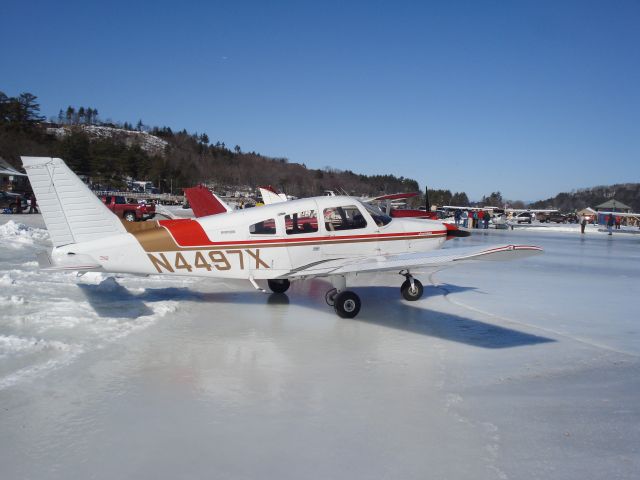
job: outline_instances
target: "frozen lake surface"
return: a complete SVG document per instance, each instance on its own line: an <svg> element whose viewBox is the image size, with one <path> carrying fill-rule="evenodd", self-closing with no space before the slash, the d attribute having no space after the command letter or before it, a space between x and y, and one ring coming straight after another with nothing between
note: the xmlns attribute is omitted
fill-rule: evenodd
<svg viewBox="0 0 640 480"><path fill-rule="evenodd" d="M546 254L515 262L479 262L420 276L426 295L417 303L401 301L398 275L363 278L356 289L363 301L362 313L354 320L339 319L323 300L328 284L317 280L294 284L286 297L257 293L248 283L125 276L115 279L103 274L41 273L34 255L50 246L39 214L0 218L0 475L2 479L134 478L299 479L534 479L637 478L640 471L640 355L638 301L640 294L640 236L535 229L477 231L472 237L448 242L448 249L478 243L523 243L544 246Z"/></svg>

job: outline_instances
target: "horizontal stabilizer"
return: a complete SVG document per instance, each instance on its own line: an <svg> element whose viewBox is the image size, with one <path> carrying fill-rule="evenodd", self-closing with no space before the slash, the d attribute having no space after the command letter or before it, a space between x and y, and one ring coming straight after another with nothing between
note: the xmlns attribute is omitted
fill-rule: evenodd
<svg viewBox="0 0 640 480"><path fill-rule="evenodd" d="M101 265L88 255L78 254L68 255L63 259L56 259L55 262L47 252L42 252L36 255L40 270L51 271L84 271L102 269Z"/></svg>

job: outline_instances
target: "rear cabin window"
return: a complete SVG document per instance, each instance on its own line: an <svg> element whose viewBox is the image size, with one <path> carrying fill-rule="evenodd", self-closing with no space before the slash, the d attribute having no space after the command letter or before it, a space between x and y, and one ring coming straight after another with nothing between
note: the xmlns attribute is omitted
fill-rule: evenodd
<svg viewBox="0 0 640 480"><path fill-rule="evenodd" d="M254 224L250 225L249 230L250 234L255 235L274 235L276 232L275 219L267 219Z"/></svg>
<svg viewBox="0 0 640 480"><path fill-rule="evenodd" d="M336 231L360 229L365 228L367 224L366 220L359 209L354 205L345 206L324 209L324 216L325 226L327 231Z"/></svg>
<svg viewBox="0 0 640 480"><path fill-rule="evenodd" d="M315 210L311 210L309 211L304 211L291 214L285 216L286 234L291 235L309 233L318 232L318 224L317 215Z"/></svg>

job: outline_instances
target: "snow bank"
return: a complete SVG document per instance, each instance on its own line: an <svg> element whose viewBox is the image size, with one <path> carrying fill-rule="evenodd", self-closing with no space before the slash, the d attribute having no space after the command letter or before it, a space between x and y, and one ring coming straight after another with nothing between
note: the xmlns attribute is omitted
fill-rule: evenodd
<svg viewBox="0 0 640 480"><path fill-rule="evenodd" d="M73 350L73 346L59 341L47 340L30 337L28 338L20 337L13 335L0 335L0 360L10 355L40 352L46 350L53 350L67 352Z"/></svg>
<svg viewBox="0 0 640 480"><path fill-rule="evenodd" d="M28 244L43 243L49 240L49 233L44 229L30 227L26 225L9 220L6 224L0 226L0 241L4 245L18 248L23 245Z"/></svg>

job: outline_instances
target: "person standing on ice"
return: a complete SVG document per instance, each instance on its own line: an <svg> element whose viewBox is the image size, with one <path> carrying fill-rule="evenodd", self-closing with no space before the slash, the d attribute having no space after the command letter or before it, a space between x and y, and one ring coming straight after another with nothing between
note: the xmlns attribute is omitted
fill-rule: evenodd
<svg viewBox="0 0 640 480"><path fill-rule="evenodd" d="M467 210L463 211L462 213L463 227L466 228L468 227L468 222L469 214Z"/></svg>
<svg viewBox="0 0 640 480"><path fill-rule="evenodd" d="M37 207L37 201L35 196L33 192L32 192L30 196L29 203L30 207L29 210L29 214L35 213L39 213Z"/></svg>
<svg viewBox="0 0 640 480"><path fill-rule="evenodd" d="M615 221L614 215L612 214L610 214L607 218L607 229L609 233L607 234L612 235L612 232Z"/></svg>
<svg viewBox="0 0 640 480"><path fill-rule="evenodd" d="M454 213L455 226L458 227L460 223L461 215L461 211L457 209L456 209Z"/></svg>
<svg viewBox="0 0 640 480"><path fill-rule="evenodd" d="M583 234L585 233L586 223L587 225L587 220L586 216L583 215L580 222L581 228L581 234Z"/></svg>

